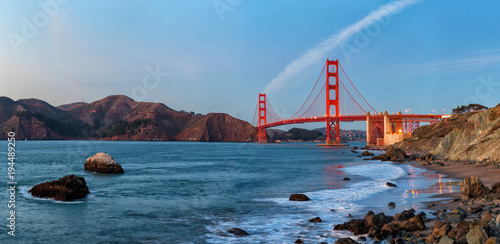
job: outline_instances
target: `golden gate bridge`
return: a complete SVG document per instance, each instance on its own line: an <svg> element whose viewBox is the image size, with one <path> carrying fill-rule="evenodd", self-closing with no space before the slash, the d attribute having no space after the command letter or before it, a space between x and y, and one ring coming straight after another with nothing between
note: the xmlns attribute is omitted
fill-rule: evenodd
<svg viewBox="0 0 500 244"><path fill-rule="evenodd" d="M365 99L353 83L341 65L337 60L327 60L312 90L306 100L296 113L288 118L282 118L273 108L266 94L259 94L258 101L253 123L259 131L259 142L267 142L267 128L291 124L297 124L315 122L326 122L326 139L325 144L318 145L342 145L340 137L340 122L366 121L367 129L367 144L372 145L388 145L406 138L410 137L412 132L419 127L421 122L435 123L442 119L443 115L405 114L400 113L389 115L387 111L385 113L379 112ZM324 78L325 82L321 82Z"/></svg>

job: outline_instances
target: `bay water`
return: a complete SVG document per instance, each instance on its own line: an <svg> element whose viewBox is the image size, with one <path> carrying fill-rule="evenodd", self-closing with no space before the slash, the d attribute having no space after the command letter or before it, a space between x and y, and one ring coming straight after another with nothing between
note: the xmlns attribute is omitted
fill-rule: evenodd
<svg viewBox="0 0 500 244"><path fill-rule="evenodd" d="M314 243L325 242L334 243L336 239L351 235L347 232L333 231L334 225L349 221L348 214L361 219L368 210L393 214L409 208L420 210L431 195L456 191L456 186L441 184L452 180L428 171L403 164L366 160L351 151L351 147L331 148L320 147L312 143L290 143L268 144L244 143L152 142L67 141L21 141L16 144L16 237L8 235L9 194L6 190L0 192L0 243L292 243L297 239ZM61 178L70 174L85 177L90 193L85 199L69 202L33 198L28 192L34 185ZM108 153L120 163L126 172L121 175L105 175L84 171L83 167L86 159L99 152ZM3 160L1 175L3 188L8 189L7 152L7 146L0 156ZM294 193L304 193L310 197L310 202L289 202L288 197ZM226 231L234 227L246 230L251 235L243 237L236 237ZM318 216L325 222L312 224L307 220ZM396 202L396 209L386 208L389 202ZM391 182L399 186L395 188L387 187L385 182ZM363 143L351 143L351 146L362 147ZM351 181L344 181L347 176Z"/></svg>

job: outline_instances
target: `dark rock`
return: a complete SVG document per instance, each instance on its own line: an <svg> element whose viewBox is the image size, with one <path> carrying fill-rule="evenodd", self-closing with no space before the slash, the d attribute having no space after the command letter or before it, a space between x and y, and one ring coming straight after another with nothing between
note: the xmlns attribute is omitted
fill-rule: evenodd
<svg viewBox="0 0 500 244"><path fill-rule="evenodd" d="M390 182L388 182L385 184L389 187L398 187L396 185Z"/></svg>
<svg viewBox="0 0 500 244"><path fill-rule="evenodd" d="M476 214L484 210L483 209L481 206L476 206L474 207L469 207L469 210L468 208L467 213L472 214Z"/></svg>
<svg viewBox="0 0 500 244"><path fill-rule="evenodd" d="M346 177L342 180L345 181L350 181L351 179L347 177Z"/></svg>
<svg viewBox="0 0 500 244"><path fill-rule="evenodd" d="M394 220L397 221L405 221L410 219L414 217L415 215L415 210L413 209L409 209L411 210L406 210L400 213L396 214L395 213Z"/></svg>
<svg viewBox="0 0 500 244"><path fill-rule="evenodd" d="M399 223L395 221L396 222L393 222L386 224L382 227L380 231L382 236L385 237L390 236L388 235L397 236L400 232Z"/></svg>
<svg viewBox="0 0 500 244"><path fill-rule="evenodd" d="M431 244L436 243L435 237L433 235L429 235L429 237L428 235L426 239L425 239L427 244Z"/></svg>
<svg viewBox="0 0 500 244"><path fill-rule="evenodd" d="M441 238L442 236L446 236L452 229L452 227L450 223L448 222L444 222L438 221L442 223L438 223L436 222L432 228L433 230L432 235L437 238Z"/></svg>
<svg viewBox="0 0 500 244"><path fill-rule="evenodd" d="M364 242L368 239L366 237L362 236L360 237L358 237L358 241L360 241Z"/></svg>
<svg viewBox="0 0 500 244"><path fill-rule="evenodd" d="M423 158L423 160L427 161L431 161L435 159L434 158L433 154L430 153L426 154Z"/></svg>
<svg viewBox="0 0 500 244"><path fill-rule="evenodd" d="M492 190L493 193L499 195L500 195L500 182L498 182L496 183L491 186Z"/></svg>
<svg viewBox="0 0 500 244"><path fill-rule="evenodd" d="M61 178L56 181L46 182L35 186L27 192L31 193L34 197L45 198L49 198L62 201L69 201L77 199L85 198L89 191L84 178L73 175L68 175L62 178Z"/></svg>
<svg viewBox="0 0 500 244"><path fill-rule="evenodd" d="M368 151L364 151L364 153L363 151L361 155L364 156L372 156L373 158L374 154Z"/></svg>
<svg viewBox="0 0 500 244"><path fill-rule="evenodd" d="M88 158L85 163L84 168L85 170L99 173L114 174L122 174L125 172L124 171L120 164L119 164L108 154L101 152L102 153L98 153L93 156Z"/></svg>
<svg viewBox="0 0 500 244"><path fill-rule="evenodd" d="M391 147L389 147L386 152L387 153L371 158L374 160L390 161L394 161L399 162L404 160L407 156L405 151L399 148Z"/></svg>
<svg viewBox="0 0 500 244"><path fill-rule="evenodd" d="M350 238L342 238L338 239L335 243L336 244L357 244L359 243L355 241Z"/></svg>
<svg viewBox="0 0 500 244"><path fill-rule="evenodd" d="M493 220L493 216L490 214L492 213L486 212L481 219L480 222L484 224L484 225L488 225L490 221L491 222Z"/></svg>
<svg viewBox="0 0 500 244"><path fill-rule="evenodd" d="M380 229L380 227L376 226L369 228L367 235L368 234L369 237L375 239L377 241L382 241L384 239L381 234Z"/></svg>
<svg viewBox="0 0 500 244"><path fill-rule="evenodd" d="M352 150L358 150L358 147L356 146L354 146Z"/></svg>
<svg viewBox="0 0 500 244"><path fill-rule="evenodd" d="M457 223L462 220L466 218L466 214L465 210L464 210L459 207L457 208L452 210L448 213L446 215L446 219L454 223Z"/></svg>
<svg viewBox="0 0 500 244"><path fill-rule="evenodd" d="M403 222L399 224L400 229L410 232L417 231L425 230L425 224L421 215L416 215L408 220Z"/></svg>
<svg viewBox="0 0 500 244"><path fill-rule="evenodd" d="M431 163L427 161L425 161L421 164L424 166L428 166L432 164Z"/></svg>
<svg viewBox="0 0 500 244"><path fill-rule="evenodd" d="M404 243L402 238L393 238L390 243L393 244L402 244Z"/></svg>
<svg viewBox="0 0 500 244"><path fill-rule="evenodd" d="M297 239L294 243L301 244L305 243L300 239Z"/></svg>
<svg viewBox="0 0 500 244"><path fill-rule="evenodd" d="M310 219L309 222L313 222L317 223L322 222L321 218L319 217L315 217L317 218Z"/></svg>
<svg viewBox="0 0 500 244"><path fill-rule="evenodd" d="M291 196L290 194L289 201L310 201L309 197L304 194L292 194Z"/></svg>
<svg viewBox="0 0 500 244"><path fill-rule="evenodd" d="M462 198L467 199L473 198L482 197L488 194L489 194L489 189L485 186L482 183L482 182L479 177L475 176L471 176L466 178L462 181L460 185L460 189L462 194Z"/></svg>
<svg viewBox="0 0 500 244"><path fill-rule="evenodd" d="M236 236L245 236L249 235L246 231L239 228L233 228L229 230L228 231L228 232L234 234Z"/></svg>
<svg viewBox="0 0 500 244"><path fill-rule="evenodd" d="M348 222L343 224L336 225L334 228L334 230L347 230L351 232L355 235L367 234L368 233L368 229L366 225L366 221L364 219L356 220L353 219Z"/></svg>
<svg viewBox="0 0 500 244"><path fill-rule="evenodd" d="M434 163L434 164L441 167L445 166L444 163L440 162L438 162Z"/></svg>
<svg viewBox="0 0 500 244"><path fill-rule="evenodd" d="M387 207L392 209L396 207L396 204L393 202L391 202L387 205L389 206Z"/></svg>

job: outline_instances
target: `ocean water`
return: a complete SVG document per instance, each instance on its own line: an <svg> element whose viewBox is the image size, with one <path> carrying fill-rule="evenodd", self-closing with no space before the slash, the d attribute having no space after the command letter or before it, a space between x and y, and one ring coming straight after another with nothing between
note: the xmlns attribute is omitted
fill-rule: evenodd
<svg viewBox="0 0 500 244"><path fill-rule="evenodd" d="M318 243L322 241L333 243L340 237L349 236L347 232L333 231L334 225L348 221L347 214L360 219L369 210L391 214L410 208L420 209L425 206L419 202L429 200L430 195L455 191L457 187L447 184L452 180L428 171L402 164L374 161L364 161L347 148L323 148L311 143L256 144L240 143L68 141L21 141L16 144L17 159L16 168L17 191L16 196L16 237L9 236L7 227L9 214L7 191L0 191L0 203L1 225L0 243L291 243L300 238L306 242ZM32 197L27 191L36 184L58 179L69 174L83 176L91 193L84 199L71 202L62 202ZM125 169L124 175L103 175L83 171L85 159L98 152L110 153ZM2 186L7 189L7 146L0 155L6 161L2 165ZM311 198L311 202L289 202L288 198L291 193L304 193ZM234 226L247 231L251 235L244 237L235 237L226 231ZM321 216L323 223L309 223L308 219ZM387 202L396 202L396 209L387 209ZM384 185L389 181L396 184L398 188L390 188ZM350 177L351 181L343 181L343 177ZM350 146L363 146L359 142Z"/></svg>

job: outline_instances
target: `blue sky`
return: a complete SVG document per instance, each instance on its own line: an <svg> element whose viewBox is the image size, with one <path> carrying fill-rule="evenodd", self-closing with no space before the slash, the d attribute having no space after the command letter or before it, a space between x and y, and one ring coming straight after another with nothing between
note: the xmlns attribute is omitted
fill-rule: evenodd
<svg viewBox="0 0 500 244"><path fill-rule="evenodd" d="M221 112L252 122L258 94L266 90L276 110L284 116L293 114L307 98L327 58L338 59L362 94L379 111L403 111L407 108L416 113L449 112L454 107L474 100L489 107L500 103L500 20L498 1L421 1L411 0L389 1L337 1L333 0L301 1L232 0L178 1L124 1L70 0L14 1L0 0L0 96L7 96L16 100L22 98L38 98L57 105L78 101L91 102L109 95L124 94L142 101L161 102L175 109L202 113ZM399 4L400 8L381 19L351 33L337 45L315 54L314 58L304 64L303 57L346 29L391 4ZM364 124L345 124L342 128L363 128ZM356 51L350 54L346 53L346 47ZM293 72L285 71L292 64ZM155 78L152 74L156 71L161 74Z"/></svg>

